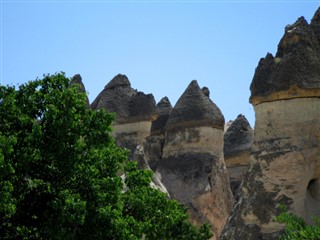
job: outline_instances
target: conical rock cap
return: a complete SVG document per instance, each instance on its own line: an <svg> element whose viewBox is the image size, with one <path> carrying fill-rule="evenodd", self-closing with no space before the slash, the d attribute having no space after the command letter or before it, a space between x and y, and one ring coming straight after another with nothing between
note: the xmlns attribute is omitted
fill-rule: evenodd
<svg viewBox="0 0 320 240"><path fill-rule="evenodd" d="M196 80L193 80L189 85L185 91L181 96L172 110L169 118L166 125L166 130L170 130L182 128L194 127L209 126L221 129L223 129L224 125L224 117L221 112L219 108L206 96L200 88Z"/></svg>

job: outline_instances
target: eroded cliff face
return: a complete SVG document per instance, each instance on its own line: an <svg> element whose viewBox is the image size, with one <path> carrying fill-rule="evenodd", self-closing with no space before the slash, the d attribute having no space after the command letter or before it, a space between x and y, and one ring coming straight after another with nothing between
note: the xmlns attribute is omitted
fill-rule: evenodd
<svg viewBox="0 0 320 240"><path fill-rule="evenodd" d="M241 186L242 196L236 205L220 239L254 240L259 239L277 239L283 226L274 221L274 217L279 213L277 208L280 204L285 205L293 212L304 218L307 222L311 223L311 216L320 216L320 96L320 49L318 40L312 26L319 26L319 9L310 25L301 17L292 25L286 27L284 36L279 43L276 58L269 54L265 58L260 60L251 85L251 94L250 101L254 106L256 118L250 168Z"/></svg>
<svg viewBox="0 0 320 240"><path fill-rule="evenodd" d="M158 116L152 123L151 128L151 132L149 137L147 137L144 148L145 148L145 151L148 156L150 168L154 171L156 171L159 162L162 158L162 153L165 140L165 126L170 115L172 108L172 106L168 98L164 96L159 102L156 107L157 107L157 110Z"/></svg>
<svg viewBox="0 0 320 240"><path fill-rule="evenodd" d="M166 125L165 143L163 148L162 159L159 163L157 173L166 187L171 197L180 201L186 205L191 216L191 221L197 224L208 222L212 224L216 237L220 232L225 223L233 205L233 198L230 190L228 177L223 156L223 135L224 119L220 110L200 88L195 80L193 80L180 98L175 106L172 110Z"/></svg>
<svg viewBox="0 0 320 240"><path fill-rule="evenodd" d="M245 116L240 114L231 124L228 128L224 135L224 156L229 175L231 189L236 200L240 199L239 198L238 189L243 178L249 167L250 162L251 148L253 140L253 130L250 125Z"/></svg>
<svg viewBox="0 0 320 240"><path fill-rule="evenodd" d="M92 109L98 110L103 108L110 112L115 113L115 120L112 126L115 139L117 143L120 147L124 147L131 150L131 158L136 148L135 146L144 144L145 140L150 134L152 121L157 118L157 112L154 98L152 94L144 94L143 92L139 92L133 89L128 79L125 75L118 74L106 85L104 89L96 98L91 105Z"/></svg>

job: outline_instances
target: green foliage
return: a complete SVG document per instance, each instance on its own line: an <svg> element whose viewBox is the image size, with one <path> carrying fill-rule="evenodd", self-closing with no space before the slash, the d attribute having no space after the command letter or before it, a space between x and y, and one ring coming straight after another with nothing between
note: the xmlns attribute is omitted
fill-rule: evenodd
<svg viewBox="0 0 320 240"><path fill-rule="evenodd" d="M282 236L280 236L279 240L300 240L304 239L311 240L319 240L320 238L320 218L318 218L314 217L314 222L317 224L311 226L306 224L302 218L290 213L289 214L286 208L287 207L281 206L280 209L282 211L280 215L276 217L276 220L281 223L285 223L286 227L284 232Z"/></svg>
<svg viewBox="0 0 320 240"><path fill-rule="evenodd" d="M127 152L117 147L111 135L112 115L103 110L95 111L86 109L86 95L80 92L77 85L70 85L70 80L62 73L47 76L40 80L36 80L20 86L17 90L9 86L0 86L0 239L117 239L121 240L140 239L207 239L212 236L208 225L203 225L199 229L190 224L184 208L178 202L168 199L165 194L150 187L152 173L146 170L140 171L133 162L127 162ZM125 172L128 190L123 192L123 184L119 172Z"/></svg>

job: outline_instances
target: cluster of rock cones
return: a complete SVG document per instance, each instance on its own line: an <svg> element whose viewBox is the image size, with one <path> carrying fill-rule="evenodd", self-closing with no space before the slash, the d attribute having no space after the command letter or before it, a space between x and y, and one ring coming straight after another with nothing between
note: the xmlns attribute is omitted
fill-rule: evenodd
<svg viewBox="0 0 320 240"><path fill-rule="evenodd" d="M278 205L285 205L294 213L304 218L308 223L312 223L312 216L320 216L320 7L316 12L310 24L301 16L294 24L286 26L284 35L279 44L276 55L268 54L260 60L250 87L251 93L250 101L254 107L256 118L254 131L243 115L239 115L235 121L226 125L223 114L210 98L209 89L205 87L201 89L195 79L191 82L174 107L166 96L157 105L152 94L146 94L133 89L127 77L119 74L113 78L91 104L87 100L87 106L95 110L105 109L116 114L113 131L117 144L131 150L130 158L137 161L140 168L151 168L154 172L154 184L174 198L186 205L192 221L197 224L209 222L215 234L215 239L234 240L276 239L284 228L273 219L279 213ZM80 84L85 92L80 75L75 75L72 82Z"/></svg>

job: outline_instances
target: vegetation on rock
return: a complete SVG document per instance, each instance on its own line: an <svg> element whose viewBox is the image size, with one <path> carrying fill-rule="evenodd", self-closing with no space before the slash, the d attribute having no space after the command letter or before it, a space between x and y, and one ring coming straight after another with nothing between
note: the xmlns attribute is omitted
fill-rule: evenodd
<svg viewBox="0 0 320 240"><path fill-rule="evenodd" d="M314 219L315 225L307 225L304 220L300 217L294 214L287 212L287 211L286 207L281 206L282 213L276 217L276 220L281 223L285 223L286 225L284 232L280 237L279 240L300 240L304 239L309 240L315 240L320 239L320 218L318 218L314 217Z"/></svg>
<svg viewBox="0 0 320 240"><path fill-rule="evenodd" d="M185 208L177 202L169 199L164 193L150 187L152 172L145 170L137 170L135 164L127 161L127 152L116 145L111 135L113 116L103 110L95 111L86 108L86 95L80 91L78 85L70 85L70 80L61 72L22 85L17 88L9 86L0 86L0 239L141 239L209 239L212 235L207 224L197 228L190 223ZM123 192L123 183L119 171L125 173L127 190Z"/></svg>

